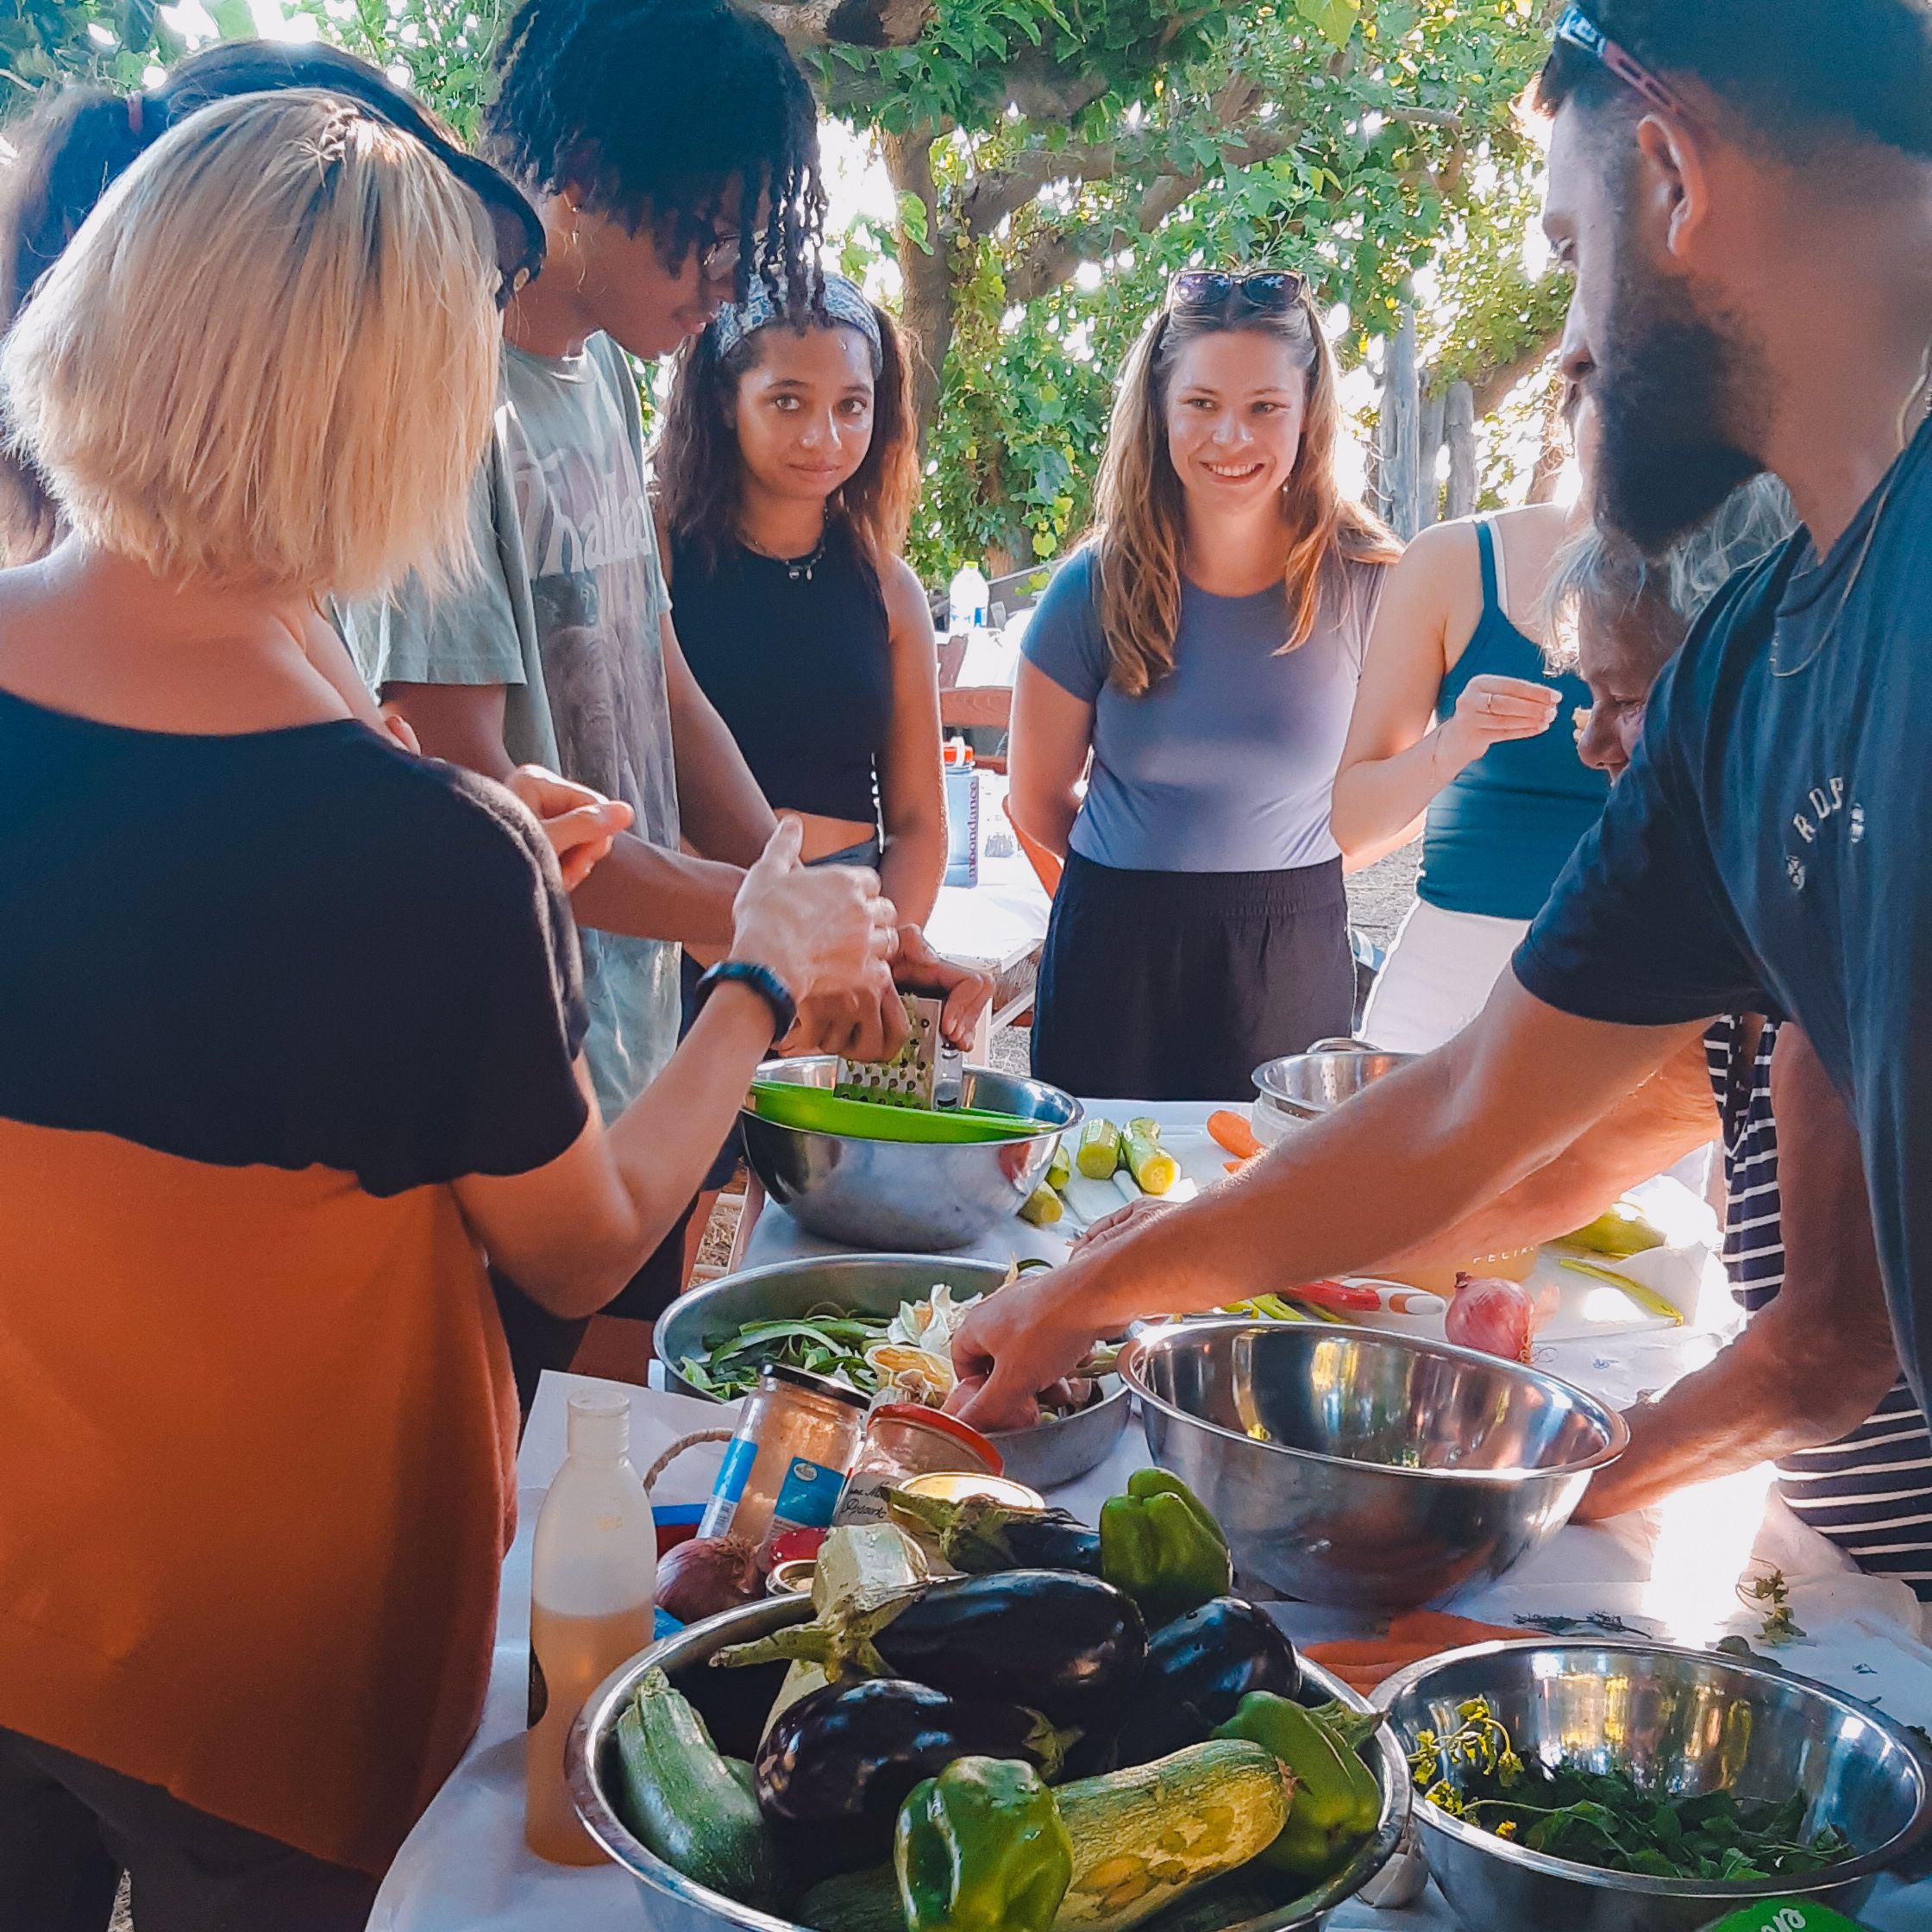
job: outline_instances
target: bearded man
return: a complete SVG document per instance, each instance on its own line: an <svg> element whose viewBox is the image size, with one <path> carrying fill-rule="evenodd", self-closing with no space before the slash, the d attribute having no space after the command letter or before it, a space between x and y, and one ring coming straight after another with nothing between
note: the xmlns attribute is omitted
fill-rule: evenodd
<svg viewBox="0 0 1932 1932"><path fill-rule="evenodd" d="M1364 1267L1427 1237L1550 1161L1727 1011L1795 1019L1855 1123L1897 1353L1922 1404L1932 1377L1932 11L1925 0L1597 0L1566 12L1540 92L1553 121L1545 228L1578 281L1563 361L1598 401L1598 516L1654 554L1703 519L1745 478L1770 470L1787 484L1804 528L1722 592L1650 701L1640 749L1482 1014L1464 1033L1192 1203L1144 1218L985 1304L956 1340L964 1414L983 1427L1013 1423L1103 1335L1140 1316L1193 1312Z"/></svg>

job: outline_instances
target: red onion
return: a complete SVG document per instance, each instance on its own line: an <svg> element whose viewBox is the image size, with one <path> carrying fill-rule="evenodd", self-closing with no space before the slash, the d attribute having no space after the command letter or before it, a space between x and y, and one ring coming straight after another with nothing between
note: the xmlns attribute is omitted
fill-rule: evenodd
<svg viewBox="0 0 1932 1932"><path fill-rule="evenodd" d="M1532 1300L1519 1284L1504 1279L1458 1274L1445 1320L1446 1335L1451 1343L1524 1364L1530 1362L1534 1320Z"/></svg>
<svg viewBox="0 0 1932 1932"><path fill-rule="evenodd" d="M741 1538L694 1539L674 1546L659 1560L655 1602L669 1615L681 1622L691 1623L760 1598L764 1593L754 1546Z"/></svg>

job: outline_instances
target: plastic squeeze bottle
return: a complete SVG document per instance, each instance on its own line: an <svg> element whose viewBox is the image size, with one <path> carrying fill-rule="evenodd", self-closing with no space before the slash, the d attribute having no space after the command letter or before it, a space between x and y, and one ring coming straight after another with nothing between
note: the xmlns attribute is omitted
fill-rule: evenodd
<svg viewBox="0 0 1932 1932"><path fill-rule="evenodd" d="M630 1407L627 1397L615 1393L574 1396L569 1401L567 1459L553 1481L538 1515L532 1558L529 1715L526 1744L526 1841L532 1852L556 1863L593 1866L605 1858L574 1813L564 1779L564 1744L571 1726L590 1694L613 1670L652 1643L656 1559L656 1526L643 1483L629 1460Z"/></svg>

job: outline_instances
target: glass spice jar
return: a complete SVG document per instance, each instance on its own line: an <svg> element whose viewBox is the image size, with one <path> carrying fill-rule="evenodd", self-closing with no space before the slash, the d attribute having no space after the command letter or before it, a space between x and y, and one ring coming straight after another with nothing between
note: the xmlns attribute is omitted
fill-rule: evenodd
<svg viewBox="0 0 1932 1932"><path fill-rule="evenodd" d="M734 1535L755 1545L762 1565L770 1541L791 1529L827 1527L862 1441L868 1398L843 1383L787 1366L768 1364L762 1371L757 1388L745 1399L734 1438L729 1446L699 1530L700 1538Z"/></svg>
<svg viewBox="0 0 1932 1932"><path fill-rule="evenodd" d="M917 1404L887 1403L874 1409L867 1421L863 1441L833 1518L835 1527L888 1521L887 1490L900 1488L920 1475L935 1472L960 1472L996 1477L1004 1465L998 1449L979 1432L946 1414Z"/></svg>

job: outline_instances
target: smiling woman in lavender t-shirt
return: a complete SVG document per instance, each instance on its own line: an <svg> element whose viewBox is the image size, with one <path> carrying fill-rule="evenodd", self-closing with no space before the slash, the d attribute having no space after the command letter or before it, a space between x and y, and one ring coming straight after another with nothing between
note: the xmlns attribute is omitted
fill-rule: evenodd
<svg viewBox="0 0 1932 1932"><path fill-rule="evenodd" d="M1039 976L1032 1040L1035 1074L1088 1097L1232 1100L1247 1095L1257 1063L1351 1028L1353 988L1340 856L1328 830L1330 799L1383 577L1398 547L1375 519L1339 498L1332 467L1337 420L1333 361L1298 278L1266 273L1181 275L1130 357L1116 406L1100 494L1100 533L1053 583L1028 629L1014 696L1011 803L1020 829L1066 857Z"/></svg>

